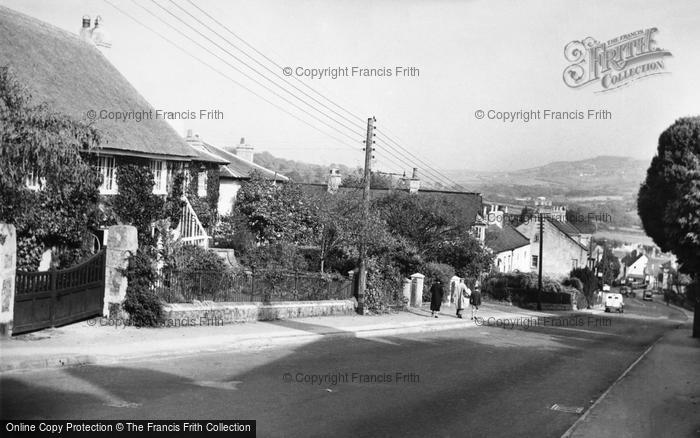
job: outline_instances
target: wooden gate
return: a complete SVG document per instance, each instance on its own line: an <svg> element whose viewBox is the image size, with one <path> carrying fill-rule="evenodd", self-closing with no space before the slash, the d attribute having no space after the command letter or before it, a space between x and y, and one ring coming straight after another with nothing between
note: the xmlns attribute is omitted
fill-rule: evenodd
<svg viewBox="0 0 700 438"><path fill-rule="evenodd" d="M19 334L50 327L55 327L102 315L105 284L105 267L106 253L104 249L86 261L76 266L67 269L42 272L27 272L17 271L13 328L13 334Z"/></svg>

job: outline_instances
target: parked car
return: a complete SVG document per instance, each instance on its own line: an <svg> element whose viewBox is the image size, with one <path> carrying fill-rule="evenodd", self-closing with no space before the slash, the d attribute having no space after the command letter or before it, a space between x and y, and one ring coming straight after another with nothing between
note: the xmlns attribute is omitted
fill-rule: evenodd
<svg viewBox="0 0 700 438"><path fill-rule="evenodd" d="M652 290L645 290L643 293L643 300L648 301L653 301L653 294Z"/></svg>
<svg viewBox="0 0 700 438"><path fill-rule="evenodd" d="M622 313L624 312L624 304L622 295L619 293L605 293L604 303L605 307L605 312L609 312L616 311Z"/></svg>

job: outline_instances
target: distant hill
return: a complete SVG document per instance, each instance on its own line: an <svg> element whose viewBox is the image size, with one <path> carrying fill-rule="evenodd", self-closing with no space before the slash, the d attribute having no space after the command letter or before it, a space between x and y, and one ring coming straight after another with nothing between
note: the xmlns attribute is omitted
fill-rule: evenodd
<svg viewBox="0 0 700 438"><path fill-rule="evenodd" d="M593 158L577 161L558 161L535 167L507 172L497 171L489 172L454 170L445 172L446 176L472 189L492 194L500 194L512 197L558 196L573 197L628 197L636 194L645 177L650 161L618 156L599 156Z"/></svg>
<svg viewBox="0 0 700 438"><path fill-rule="evenodd" d="M449 179L459 184L467 190L479 192L490 198L511 199L533 198L538 196L584 202L593 201L616 200L636 198L636 194L645 177L650 161L618 156L600 156L577 161L558 161L535 167L506 172L501 171L445 170L441 172ZM275 157L271 153L264 151L255 154L254 162L284 175L296 182L317 183L325 183L330 167L339 168L342 175L358 174L362 170L341 164L326 166ZM426 180L423 187L433 187Z"/></svg>
<svg viewBox="0 0 700 438"><path fill-rule="evenodd" d="M264 167L282 174L297 183L326 183L330 168L334 167L340 169L341 174L346 176L352 174L357 170L341 164L334 164L326 166L308 163L276 157L266 151L254 154L254 162Z"/></svg>

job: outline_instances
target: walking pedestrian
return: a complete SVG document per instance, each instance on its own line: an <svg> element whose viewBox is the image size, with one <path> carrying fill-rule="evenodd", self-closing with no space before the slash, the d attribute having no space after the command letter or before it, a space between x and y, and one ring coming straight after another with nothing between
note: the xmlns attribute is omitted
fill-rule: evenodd
<svg viewBox="0 0 700 438"><path fill-rule="evenodd" d="M430 290L431 294L431 303L430 307L431 313L433 317L438 318L438 314L442 303L442 299L444 294L444 287L442 283L439 278L435 278Z"/></svg>
<svg viewBox="0 0 700 438"><path fill-rule="evenodd" d="M469 298L472 292L466 285L463 278L460 278L459 283L455 291L455 296L453 296L453 301L455 302L457 310L456 313L458 318L463 318L463 311L469 307Z"/></svg>
<svg viewBox="0 0 700 438"><path fill-rule="evenodd" d="M474 290L471 295L470 299L470 303L472 308L472 313L471 320L476 320L478 311L481 304L481 294L480 285L478 281L474 285Z"/></svg>

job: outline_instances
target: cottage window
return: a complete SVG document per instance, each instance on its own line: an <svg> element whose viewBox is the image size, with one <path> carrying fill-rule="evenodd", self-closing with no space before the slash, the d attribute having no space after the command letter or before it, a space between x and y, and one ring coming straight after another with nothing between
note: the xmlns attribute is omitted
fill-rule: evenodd
<svg viewBox="0 0 700 438"><path fill-rule="evenodd" d="M117 194L117 188L115 164L115 158L111 156L100 156L98 159L97 167L103 178L100 188L100 193L105 194Z"/></svg>
<svg viewBox="0 0 700 438"><path fill-rule="evenodd" d="M197 188L198 196L201 197L206 197L207 195L207 171L203 171L198 173L198 184Z"/></svg>
<svg viewBox="0 0 700 438"><path fill-rule="evenodd" d="M167 194L167 184L166 180L167 176L167 169L164 161L160 160L150 160L150 169L154 176L154 181L153 194Z"/></svg>
<svg viewBox="0 0 700 438"><path fill-rule="evenodd" d="M531 267L534 268L538 268L539 264L539 257L536 255L532 255L531 258Z"/></svg>
<svg viewBox="0 0 700 438"><path fill-rule="evenodd" d="M572 269L576 269L578 266L578 259L572 259Z"/></svg>

